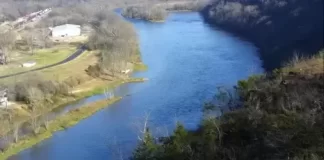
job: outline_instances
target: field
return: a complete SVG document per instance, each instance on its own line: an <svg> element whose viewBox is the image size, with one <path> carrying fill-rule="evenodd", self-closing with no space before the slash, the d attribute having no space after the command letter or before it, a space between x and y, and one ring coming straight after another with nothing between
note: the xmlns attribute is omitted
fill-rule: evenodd
<svg viewBox="0 0 324 160"><path fill-rule="evenodd" d="M41 67L53 64L61 61L65 59L72 54L77 50L76 46L72 45L62 44L64 45L58 45L50 48L42 49L35 49L34 53L32 54L27 52L21 51L14 51L15 53L11 58L10 56L10 60L9 64L0 66L0 76L26 71L32 69ZM36 65L27 68L23 67L22 68L22 64L26 62L30 62L31 61L35 61Z"/></svg>

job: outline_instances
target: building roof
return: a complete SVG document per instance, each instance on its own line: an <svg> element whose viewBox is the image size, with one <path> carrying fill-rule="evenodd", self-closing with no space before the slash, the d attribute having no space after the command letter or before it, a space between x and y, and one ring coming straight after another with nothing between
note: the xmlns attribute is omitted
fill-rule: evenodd
<svg viewBox="0 0 324 160"><path fill-rule="evenodd" d="M23 65L32 64L36 64L36 61L30 61L23 63Z"/></svg>
<svg viewBox="0 0 324 160"><path fill-rule="evenodd" d="M63 25L57 26L51 29L54 30L60 30L69 29L67 28L71 29L80 28L80 25L69 24L65 24Z"/></svg>

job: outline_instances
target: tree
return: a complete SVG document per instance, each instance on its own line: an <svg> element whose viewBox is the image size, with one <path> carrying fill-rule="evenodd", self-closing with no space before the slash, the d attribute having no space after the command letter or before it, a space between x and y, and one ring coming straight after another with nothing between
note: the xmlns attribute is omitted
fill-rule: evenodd
<svg viewBox="0 0 324 160"><path fill-rule="evenodd" d="M13 122L13 132L14 142L17 143L19 139L19 132L21 125L19 122Z"/></svg>
<svg viewBox="0 0 324 160"><path fill-rule="evenodd" d="M40 106L41 107L44 101L44 97L43 92L39 89L35 87L30 87L27 92L28 92L28 96L29 106L31 110L30 116L31 122L31 126L35 135L36 134L39 132L40 125L39 122L39 115L41 110Z"/></svg>
<svg viewBox="0 0 324 160"><path fill-rule="evenodd" d="M35 37L33 32L32 31L30 32L25 34L23 38L27 46L28 46L29 50L33 56L34 54L34 41Z"/></svg>
<svg viewBox="0 0 324 160"><path fill-rule="evenodd" d="M91 49L95 49L100 50L100 58L98 66L101 73L113 76L113 77L117 76L120 71L126 69L127 65L127 62L130 62L134 53L135 53L134 49L136 45L135 41L136 39L136 35L132 26L128 24L114 16L110 15L101 15L105 13L101 13L96 16L98 20L92 21L92 27L94 30L89 39L88 45Z"/></svg>
<svg viewBox="0 0 324 160"><path fill-rule="evenodd" d="M137 149L134 151L133 158L135 160L143 160L154 159L155 155L158 145L156 145L154 139L149 131L148 127L147 129L146 127L143 138Z"/></svg>
<svg viewBox="0 0 324 160"><path fill-rule="evenodd" d="M39 29L39 30L35 37L36 37L37 41L39 44L41 48L45 48L49 46L50 43L48 38L49 32L49 30L45 28L43 28Z"/></svg>
<svg viewBox="0 0 324 160"><path fill-rule="evenodd" d="M44 125L45 129L48 130L49 128L50 121L50 117L47 113L46 115L42 116L43 117Z"/></svg>
<svg viewBox="0 0 324 160"><path fill-rule="evenodd" d="M14 33L9 31L8 32L2 33L0 33L0 64L5 64L7 63L9 58L10 58L10 52L12 49L15 43L16 37Z"/></svg>

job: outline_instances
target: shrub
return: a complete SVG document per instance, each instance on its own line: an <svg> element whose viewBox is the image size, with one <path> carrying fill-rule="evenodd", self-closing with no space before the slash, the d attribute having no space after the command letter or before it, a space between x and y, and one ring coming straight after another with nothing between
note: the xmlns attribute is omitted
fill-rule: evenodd
<svg viewBox="0 0 324 160"><path fill-rule="evenodd" d="M101 73L99 66L97 65L90 65L87 69L86 71L88 75L92 76L93 77L99 77L100 75L100 71Z"/></svg>

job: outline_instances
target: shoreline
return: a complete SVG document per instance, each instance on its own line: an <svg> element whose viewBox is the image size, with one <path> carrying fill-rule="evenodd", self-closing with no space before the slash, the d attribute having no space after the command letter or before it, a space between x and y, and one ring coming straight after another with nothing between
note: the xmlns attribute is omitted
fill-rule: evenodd
<svg viewBox="0 0 324 160"><path fill-rule="evenodd" d="M162 20L151 20L142 18L138 18L126 16L121 13L121 17L122 16L129 19L141 20L154 23L162 23L166 22L166 20L168 16L167 14L166 17ZM169 13L177 13L192 12L199 12L195 10L167 10L166 8L166 12Z"/></svg>
<svg viewBox="0 0 324 160"><path fill-rule="evenodd" d="M72 91L71 95L66 98L58 97L59 98L63 100L50 104L44 104L46 105L50 105L51 107L47 109L41 111L37 117L39 117L43 115L45 115L56 110L57 109L63 108L67 106L77 102L81 100L92 96L98 94L102 94L105 90L106 89L113 89L123 84L128 83L144 82L148 79L142 78L130 78L123 80L107 81L103 80L101 81L106 82L108 83L104 83L99 86L95 86L88 90L85 90L78 93L73 93ZM28 117L24 117L20 119L18 123L22 126L23 124L28 122L31 119ZM10 129L4 134L0 136L5 136L5 134L8 134L13 131ZM144 67L147 67L144 65L143 63ZM144 70L147 68L143 69ZM1 150L0 153L1 155Z"/></svg>
<svg viewBox="0 0 324 160"><path fill-rule="evenodd" d="M106 99L96 101L86 105L80 108L69 111L69 112L62 116L57 118L54 120L50 122L48 129L41 127L40 132L40 133L34 136L27 136L20 140L16 143L14 143L5 151L0 154L0 160L4 160L10 157L41 142L51 137L52 137L55 132L64 130L77 124L82 120L87 118L99 111L121 100L123 98L121 97L117 97L108 100Z"/></svg>
<svg viewBox="0 0 324 160"><path fill-rule="evenodd" d="M49 122L49 128L46 130L43 125L40 128L40 133L33 136L29 135L21 139L16 143L11 143L9 147L4 151L0 155L0 160L4 160L16 154L37 144L46 139L51 137L54 132L63 130L67 128L75 125L80 122L80 121L89 117L95 113L121 100L123 97L118 97L107 100L105 99L95 101L88 104L81 105L79 108L68 111L65 115L59 116L53 120ZM94 88L89 91L84 92L75 95L77 98L71 101L68 101L64 103L59 104L52 108L49 112L43 113L44 114L48 113L60 107L63 107L80 100L98 94L102 94L107 85L103 85L99 87ZM131 78L124 80L120 81L112 82L111 86L108 85L110 89L115 88L127 83L133 83L144 82L148 79L144 78ZM64 123L61 122L64 121Z"/></svg>

